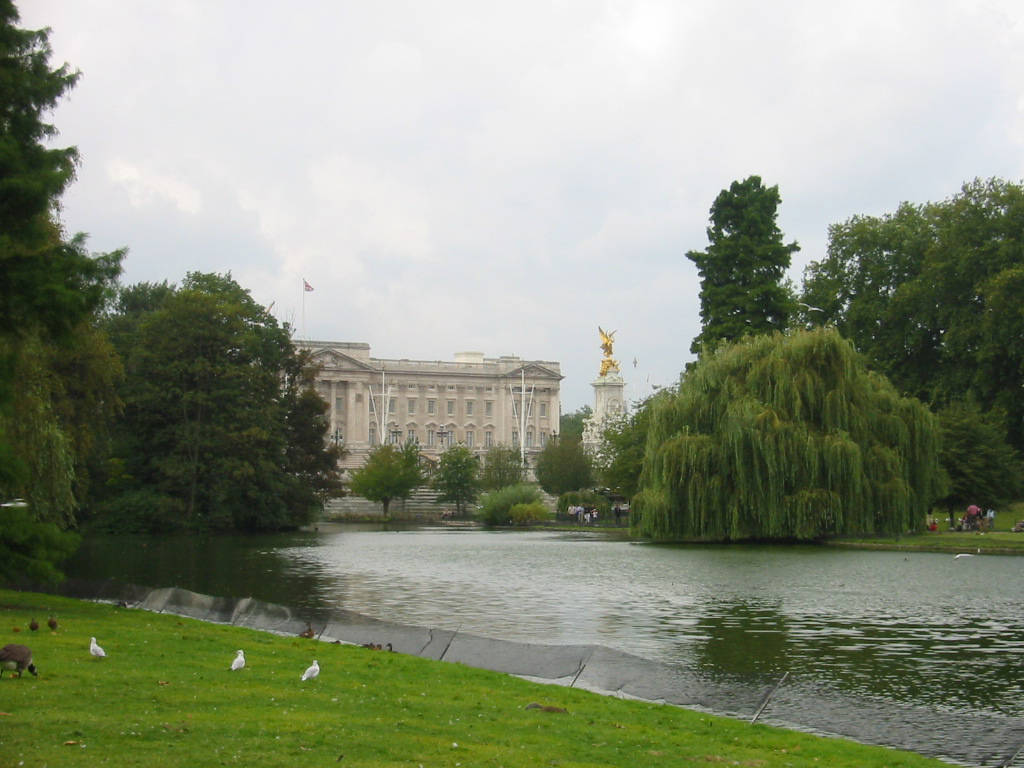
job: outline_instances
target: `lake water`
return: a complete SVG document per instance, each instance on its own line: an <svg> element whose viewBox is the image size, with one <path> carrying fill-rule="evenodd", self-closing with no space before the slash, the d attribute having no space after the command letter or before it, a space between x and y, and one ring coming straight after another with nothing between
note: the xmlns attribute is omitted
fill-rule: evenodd
<svg viewBox="0 0 1024 768"><path fill-rule="evenodd" d="M300 608L312 617L336 607L391 621L519 641L551 644L599 644L694 671L709 679L771 682L787 671L831 691L928 708L958 716L994 714L1024 718L1024 558L842 550L805 546L656 546L609 539L600 534L560 532L505 532L433 527L384 530L371 526L321 525L318 531L260 536L155 538L115 537L88 540L68 568L69 576L114 579L147 586L177 586L207 594L256 598Z"/></svg>

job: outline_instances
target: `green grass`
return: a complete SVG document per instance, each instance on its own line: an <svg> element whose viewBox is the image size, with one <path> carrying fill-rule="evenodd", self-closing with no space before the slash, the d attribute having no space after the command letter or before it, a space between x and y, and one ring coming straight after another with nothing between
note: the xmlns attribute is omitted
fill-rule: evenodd
<svg viewBox="0 0 1024 768"><path fill-rule="evenodd" d="M511 676L404 655L331 644L39 594L0 590L0 641L30 645L40 677L3 675L0 688L0 766L288 766L478 766L535 767L740 765L770 768L776 766L944 766L941 762L910 753L867 746L706 715L664 705L616 699L560 686L534 684ZM301 673L315 657L323 670L317 680L300 683ZM93 634L109 654L105 660L92 659L87 648ZM246 650L247 668L233 673L228 668L238 648ZM530 701L567 709L567 714L524 708ZM52 612L59 620L58 632L50 633L44 622ZM36 633L27 630L33 616L44 626Z"/></svg>
<svg viewBox="0 0 1024 768"><path fill-rule="evenodd" d="M1024 555L1024 533L1013 533L1012 529L1017 522L1024 519L1024 502L1014 502L998 512L993 529L987 533L950 531L948 515L935 514L940 530L896 537L860 538L826 540L826 544L831 546L887 550L911 550L945 552L960 552L990 554Z"/></svg>

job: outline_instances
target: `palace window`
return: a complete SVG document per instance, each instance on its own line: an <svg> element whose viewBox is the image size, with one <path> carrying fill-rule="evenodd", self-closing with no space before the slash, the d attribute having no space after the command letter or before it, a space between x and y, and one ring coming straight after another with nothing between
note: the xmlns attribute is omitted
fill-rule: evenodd
<svg viewBox="0 0 1024 768"><path fill-rule="evenodd" d="M417 400L409 398L407 402L407 413L410 415L415 415L416 401Z"/></svg>
<svg viewBox="0 0 1024 768"><path fill-rule="evenodd" d="M526 446L531 449L533 446L534 435L532 430L528 430L526 434Z"/></svg>
<svg viewBox="0 0 1024 768"><path fill-rule="evenodd" d="M455 413L455 400L447 400L447 415L452 417Z"/></svg>
<svg viewBox="0 0 1024 768"><path fill-rule="evenodd" d="M465 434L465 444L467 448L473 448L474 444L474 432L471 430L467 430Z"/></svg>
<svg viewBox="0 0 1024 768"><path fill-rule="evenodd" d="M493 416L493 401L485 401L485 416L489 417Z"/></svg>
<svg viewBox="0 0 1024 768"><path fill-rule="evenodd" d="M466 400L465 403L465 416L472 416L474 409L474 400Z"/></svg>
<svg viewBox="0 0 1024 768"><path fill-rule="evenodd" d="M539 405L540 410L538 415L542 418L545 418L547 415L547 403L542 401Z"/></svg>
<svg viewBox="0 0 1024 768"><path fill-rule="evenodd" d="M415 428L409 428L407 435L407 442L418 444L418 439Z"/></svg>
<svg viewBox="0 0 1024 768"><path fill-rule="evenodd" d="M485 431L484 438L484 444L487 449L493 447L493 432L489 430Z"/></svg>
<svg viewBox="0 0 1024 768"><path fill-rule="evenodd" d="M435 447L435 431L432 429L427 429L427 447Z"/></svg>
<svg viewBox="0 0 1024 768"><path fill-rule="evenodd" d="M371 427L369 430L369 443L372 447L377 445L377 433L375 429Z"/></svg>
<svg viewBox="0 0 1024 768"><path fill-rule="evenodd" d="M396 398L392 397L393 398L389 398L388 407L388 414L395 413L396 407Z"/></svg>
<svg viewBox="0 0 1024 768"><path fill-rule="evenodd" d="M432 399L427 399L427 414L432 415L436 413L436 400Z"/></svg>

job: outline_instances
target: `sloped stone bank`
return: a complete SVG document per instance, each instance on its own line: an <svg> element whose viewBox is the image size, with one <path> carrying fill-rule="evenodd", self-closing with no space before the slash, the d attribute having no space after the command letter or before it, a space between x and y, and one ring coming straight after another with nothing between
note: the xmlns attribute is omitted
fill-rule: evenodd
<svg viewBox="0 0 1024 768"><path fill-rule="evenodd" d="M651 661L599 645L540 645L493 639L446 629L425 628L384 621L341 609L316 615L299 614L291 608L253 599L208 596L177 588L150 589L116 582L66 581L59 591L68 596L126 604L134 608L295 636L311 626L317 639L329 642L391 644L395 651L519 676L540 682L573 686L603 694L660 702L749 720L771 694L758 722L829 736L838 736L868 743L904 749L970 766L1007 766L1024 743L1024 719L991 714L966 720L962 714L876 701L824 689L795 672L776 690L774 681L711 679L697 671Z"/></svg>

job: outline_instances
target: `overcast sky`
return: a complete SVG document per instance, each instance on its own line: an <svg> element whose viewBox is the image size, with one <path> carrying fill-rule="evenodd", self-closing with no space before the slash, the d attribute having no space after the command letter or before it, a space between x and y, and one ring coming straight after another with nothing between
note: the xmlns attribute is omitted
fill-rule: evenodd
<svg viewBox="0 0 1024 768"><path fill-rule="evenodd" d="M83 159L77 180L64 197L63 218L68 231L85 231L94 252L128 247L122 282L180 281L189 270L228 272L302 338L368 342L375 357L451 360L459 350L561 362L564 413L590 403L601 356L597 326L617 331L615 350L633 400L677 379L699 327L699 280L685 251L705 249L709 207L720 190L754 173L781 190L779 226L802 246L791 273L798 285L805 265L824 256L828 226L856 215L890 213L902 202L946 199L973 177L1024 178L1024 4L1018 0L839 2L696 1L648 2L415 1L19 0L23 28L51 27L55 65L67 61L84 75L53 116L62 145L77 144Z"/></svg>

